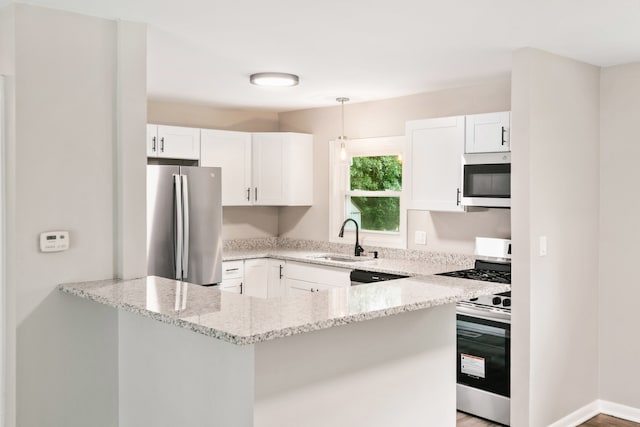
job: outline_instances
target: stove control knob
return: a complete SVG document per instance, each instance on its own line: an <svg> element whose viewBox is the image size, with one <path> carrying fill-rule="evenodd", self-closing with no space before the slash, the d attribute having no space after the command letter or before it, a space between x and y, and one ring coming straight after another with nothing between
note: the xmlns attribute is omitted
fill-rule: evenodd
<svg viewBox="0 0 640 427"><path fill-rule="evenodd" d="M495 305L500 305L500 304L502 301L503 300L499 297L494 297L492 301L492 304Z"/></svg>
<svg viewBox="0 0 640 427"><path fill-rule="evenodd" d="M511 305L511 300L509 298L505 298L502 302L502 305L506 307L512 306Z"/></svg>

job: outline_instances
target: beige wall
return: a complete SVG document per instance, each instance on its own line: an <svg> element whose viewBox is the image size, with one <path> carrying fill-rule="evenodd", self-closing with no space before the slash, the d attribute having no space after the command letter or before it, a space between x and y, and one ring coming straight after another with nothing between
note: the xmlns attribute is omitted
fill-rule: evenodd
<svg viewBox="0 0 640 427"><path fill-rule="evenodd" d="M598 317L599 139L599 68L532 49L515 51L512 74L512 143L513 196L512 203L513 269L512 368L512 426L547 426L598 398ZM548 256L538 256L539 236L548 237Z"/></svg>
<svg viewBox="0 0 640 427"><path fill-rule="evenodd" d="M640 252L637 248L640 241L640 222L637 215L640 210L640 200L637 195L640 172L637 161L640 157L640 140L638 136L638 121L640 117L640 63L607 68L601 71L601 102L600 193L600 284L599 291L600 381L600 398L640 409L640 394L638 388L640 373L635 367L640 359L640 342L637 338L637 328L640 323L640 313L637 308L637 302L640 298L636 267L640 259Z"/></svg>
<svg viewBox="0 0 640 427"><path fill-rule="evenodd" d="M147 123L217 129L253 132L266 131L279 131L278 114L272 112L268 112L221 109L207 106L155 100L148 100ZM223 207L223 239L228 239L262 237L274 237L279 235L278 224L279 207L259 207Z"/></svg>
<svg viewBox="0 0 640 427"><path fill-rule="evenodd" d="M388 136L404 135L406 121L418 119L510 110L510 81L509 76L486 81L482 84L380 101L349 104L345 104L345 135L351 139ZM280 236L318 240L328 240L330 234L339 230L329 230L329 175L328 142L340 135L340 106L280 113L280 131L311 132L314 136L315 177L314 186L314 205L310 208L281 208L279 222ZM493 209L483 213L431 213L424 211L410 211L408 217L408 247L414 249L466 253L473 253L474 236L501 237L510 237L510 210ZM415 230L427 231L427 245L415 245L412 240Z"/></svg>

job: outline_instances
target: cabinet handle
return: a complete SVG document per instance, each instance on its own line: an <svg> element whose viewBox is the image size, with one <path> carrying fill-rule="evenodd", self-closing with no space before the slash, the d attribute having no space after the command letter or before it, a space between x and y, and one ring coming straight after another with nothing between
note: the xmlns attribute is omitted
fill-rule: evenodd
<svg viewBox="0 0 640 427"><path fill-rule="evenodd" d="M164 152L164 138L163 136L160 140L161 144L160 147L160 151L163 152Z"/></svg>
<svg viewBox="0 0 640 427"><path fill-rule="evenodd" d="M230 268L232 269L227 269L224 271L229 272L237 271L240 269L238 268Z"/></svg>
<svg viewBox="0 0 640 427"><path fill-rule="evenodd" d="M240 286L240 294L243 294L243 283L241 283Z"/></svg>
<svg viewBox="0 0 640 427"><path fill-rule="evenodd" d="M247 200L250 201L250 189L251 191L250 187L248 188L247 189Z"/></svg>
<svg viewBox="0 0 640 427"><path fill-rule="evenodd" d="M461 192L460 188L457 188L456 205L459 206L460 204L460 196Z"/></svg>
<svg viewBox="0 0 640 427"><path fill-rule="evenodd" d="M505 128L503 125L501 128L501 145L504 145L506 141L505 140Z"/></svg>
<svg viewBox="0 0 640 427"><path fill-rule="evenodd" d="M283 277L283 267L281 264L279 267L279 278L282 279Z"/></svg>
<svg viewBox="0 0 640 427"><path fill-rule="evenodd" d="M257 202L258 198L258 189L256 186L254 190L255 201Z"/></svg>
<svg viewBox="0 0 640 427"><path fill-rule="evenodd" d="M156 152L156 137L154 137L156 136L152 137L152 152Z"/></svg>

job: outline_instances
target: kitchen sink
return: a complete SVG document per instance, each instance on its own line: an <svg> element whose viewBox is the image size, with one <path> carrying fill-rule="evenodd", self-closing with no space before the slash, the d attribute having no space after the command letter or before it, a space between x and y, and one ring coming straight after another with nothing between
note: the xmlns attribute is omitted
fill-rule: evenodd
<svg viewBox="0 0 640 427"><path fill-rule="evenodd" d="M332 254L326 254L322 255L313 255L308 258L314 259L330 261L350 263L356 262L360 262L373 261L373 258L360 256L361 257L350 256L346 255Z"/></svg>

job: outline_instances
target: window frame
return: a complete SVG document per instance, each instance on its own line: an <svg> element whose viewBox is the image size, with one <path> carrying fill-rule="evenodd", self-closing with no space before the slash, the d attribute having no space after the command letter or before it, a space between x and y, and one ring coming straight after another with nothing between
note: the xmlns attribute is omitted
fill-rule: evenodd
<svg viewBox="0 0 640 427"><path fill-rule="evenodd" d="M367 249L366 245L372 246L396 248L406 248L407 212L405 200L405 191L366 191L349 189L350 165L352 157L399 155L404 160L405 136L391 136L348 140L344 142L347 154L345 161L340 159L341 145L343 141L339 140L330 141L329 147L330 165L329 223L329 241L337 243L350 243L355 242L355 229L345 229L344 238L338 238L338 232L345 218L345 202L347 196L365 196L398 197L400 202L400 222L398 232L369 230L360 230L360 243ZM405 184L403 175L403 189Z"/></svg>

